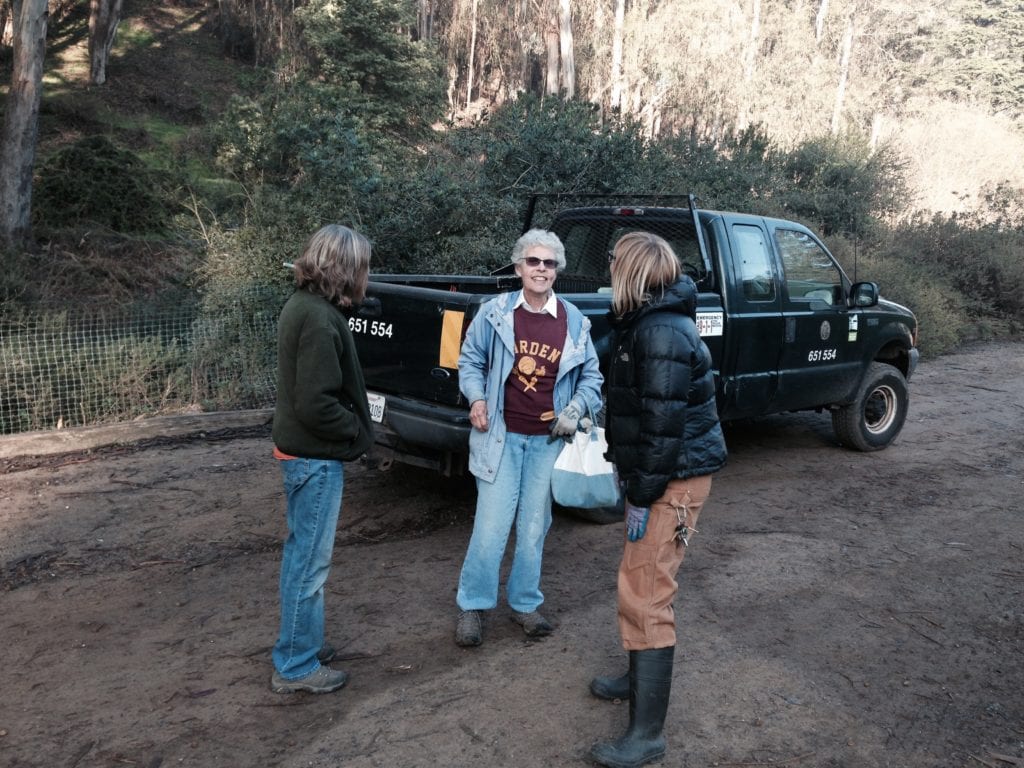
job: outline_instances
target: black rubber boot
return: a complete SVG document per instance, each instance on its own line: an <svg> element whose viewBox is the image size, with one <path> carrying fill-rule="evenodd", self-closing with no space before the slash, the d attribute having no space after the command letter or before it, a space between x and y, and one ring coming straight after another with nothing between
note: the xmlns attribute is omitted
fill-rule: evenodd
<svg viewBox="0 0 1024 768"><path fill-rule="evenodd" d="M602 676L596 677L590 682L590 691L595 697L606 700L616 700L625 701L629 699L630 683L629 670L619 677Z"/></svg>
<svg viewBox="0 0 1024 768"><path fill-rule="evenodd" d="M615 741L596 744L592 749L590 755L595 762L608 768L636 768L663 757L665 750L665 741L662 734L671 688L674 652L674 647L630 652L630 723L625 735Z"/></svg>

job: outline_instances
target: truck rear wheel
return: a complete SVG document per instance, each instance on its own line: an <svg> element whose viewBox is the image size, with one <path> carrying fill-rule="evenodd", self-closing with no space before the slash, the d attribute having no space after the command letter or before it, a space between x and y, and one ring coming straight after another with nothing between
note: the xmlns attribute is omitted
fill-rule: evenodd
<svg viewBox="0 0 1024 768"><path fill-rule="evenodd" d="M843 444L861 451L875 451L886 447L893 441L902 429L908 411L909 397L907 382L902 373L893 366L882 363L874 362L869 367L863 379L855 401L832 412L833 427L838 440Z"/></svg>
<svg viewBox="0 0 1024 768"><path fill-rule="evenodd" d="M611 524L624 521L625 516L624 509L621 503L615 507L605 507L588 509L563 507L556 504L553 505L556 510L562 511L578 519L591 523L601 525Z"/></svg>

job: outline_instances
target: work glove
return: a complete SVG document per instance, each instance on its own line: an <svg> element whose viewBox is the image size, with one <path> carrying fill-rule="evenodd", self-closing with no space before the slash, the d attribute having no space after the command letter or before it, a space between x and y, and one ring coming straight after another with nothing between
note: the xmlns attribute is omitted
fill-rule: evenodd
<svg viewBox="0 0 1024 768"><path fill-rule="evenodd" d="M640 507L633 505L627 498L624 503L626 515L626 524L628 540L634 542L642 539L645 534L650 510L650 507Z"/></svg>
<svg viewBox="0 0 1024 768"><path fill-rule="evenodd" d="M560 437L567 442L572 442L574 436L580 424L580 420L582 415L582 408L574 398L560 413L552 425L551 430L551 441Z"/></svg>

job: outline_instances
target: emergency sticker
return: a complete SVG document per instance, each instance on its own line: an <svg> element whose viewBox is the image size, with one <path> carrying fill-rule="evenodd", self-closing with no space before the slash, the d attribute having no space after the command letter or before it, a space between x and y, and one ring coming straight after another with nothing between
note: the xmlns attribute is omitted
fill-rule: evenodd
<svg viewBox="0 0 1024 768"><path fill-rule="evenodd" d="M859 319L859 315L852 314L849 316L848 337L848 342L855 342L857 338Z"/></svg>
<svg viewBox="0 0 1024 768"><path fill-rule="evenodd" d="M698 312L696 323L700 336L722 336L724 328L724 314L721 312Z"/></svg>

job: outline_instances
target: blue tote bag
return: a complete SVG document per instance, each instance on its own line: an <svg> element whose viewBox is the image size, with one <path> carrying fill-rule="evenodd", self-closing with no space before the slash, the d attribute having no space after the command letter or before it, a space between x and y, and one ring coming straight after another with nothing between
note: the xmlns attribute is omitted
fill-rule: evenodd
<svg viewBox="0 0 1024 768"><path fill-rule="evenodd" d="M604 458L607 446L603 428L595 426L587 433L578 433L573 441L564 445L554 466L551 483L554 501L563 506L587 509L616 506L619 500L619 488L613 465Z"/></svg>

